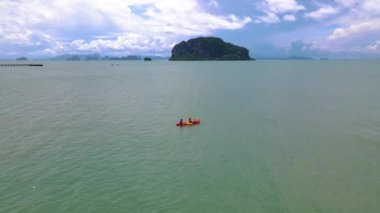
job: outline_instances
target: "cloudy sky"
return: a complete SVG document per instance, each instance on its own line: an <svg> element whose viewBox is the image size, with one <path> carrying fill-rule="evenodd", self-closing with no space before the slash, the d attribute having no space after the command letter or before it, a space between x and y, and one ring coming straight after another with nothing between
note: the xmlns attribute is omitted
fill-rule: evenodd
<svg viewBox="0 0 380 213"><path fill-rule="evenodd" d="M248 47L252 57L284 57L295 55L318 57L347 58L380 58L380 0L0 0L0 58L12 58L20 56L27 56L31 58L48 57L64 54L78 54L99 53L103 55L125 55L132 54L169 56L171 47L178 42L199 36L218 36L229 42Z"/></svg>

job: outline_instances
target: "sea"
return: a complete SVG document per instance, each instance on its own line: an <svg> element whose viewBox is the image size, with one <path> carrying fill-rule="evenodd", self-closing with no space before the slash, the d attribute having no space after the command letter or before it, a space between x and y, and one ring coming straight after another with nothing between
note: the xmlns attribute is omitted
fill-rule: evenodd
<svg viewBox="0 0 380 213"><path fill-rule="evenodd" d="M241 62L99 61L42 61L43 67L0 67L0 212L180 212L282 212L286 213L341 212L380 212L380 60L354 60L258 61ZM186 120L190 117L202 120L200 126L176 127L179 118Z"/></svg>

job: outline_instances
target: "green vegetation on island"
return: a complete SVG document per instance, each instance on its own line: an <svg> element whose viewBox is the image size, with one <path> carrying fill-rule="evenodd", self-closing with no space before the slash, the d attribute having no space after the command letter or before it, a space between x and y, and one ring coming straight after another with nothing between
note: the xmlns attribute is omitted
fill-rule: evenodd
<svg viewBox="0 0 380 213"><path fill-rule="evenodd" d="M175 61L193 61L214 60L252 60L249 55L249 50L243 47L237 46L233 44L225 42L221 39L216 37L201 37L197 38L191 39L187 42L183 41L173 47L172 52L172 57L168 60Z"/></svg>

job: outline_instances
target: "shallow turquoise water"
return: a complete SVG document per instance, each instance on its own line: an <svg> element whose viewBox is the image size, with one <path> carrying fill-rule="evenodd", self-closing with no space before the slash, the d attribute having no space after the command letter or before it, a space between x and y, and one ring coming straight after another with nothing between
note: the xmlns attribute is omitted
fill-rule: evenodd
<svg viewBox="0 0 380 213"><path fill-rule="evenodd" d="M0 212L376 212L380 211L380 79L380 61L268 61L246 62L175 62L155 61L151 62L44 62L45 67L26 67L0 68ZM201 117L202 125L189 128L177 128L175 124L179 118Z"/></svg>

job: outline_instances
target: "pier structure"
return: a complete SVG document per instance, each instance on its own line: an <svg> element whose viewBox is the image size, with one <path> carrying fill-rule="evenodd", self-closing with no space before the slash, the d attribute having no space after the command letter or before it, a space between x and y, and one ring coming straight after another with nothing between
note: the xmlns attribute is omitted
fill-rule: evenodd
<svg viewBox="0 0 380 213"><path fill-rule="evenodd" d="M18 64L0 64L0 67L12 67L27 66L43 66L43 64L36 64L24 63L20 63Z"/></svg>

